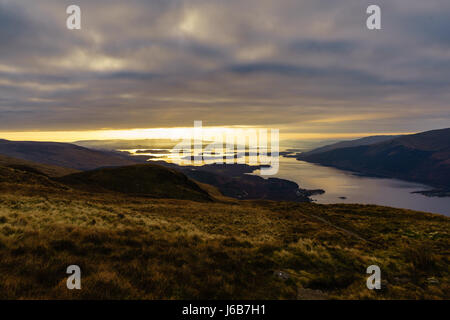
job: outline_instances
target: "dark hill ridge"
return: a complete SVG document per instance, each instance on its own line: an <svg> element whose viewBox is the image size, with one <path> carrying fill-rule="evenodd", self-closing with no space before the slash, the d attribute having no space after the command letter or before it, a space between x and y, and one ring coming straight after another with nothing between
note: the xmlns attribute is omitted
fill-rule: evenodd
<svg viewBox="0 0 450 320"><path fill-rule="evenodd" d="M450 147L450 128L445 129L429 131L412 135L402 136L395 140L395 142L409 148L426 151L433 151L437 152L447 150L447 152Z"/></svg>
<svg viewBox="0 0 450 320"><path fill-rule="evenodd" d="M304 152L303 155L310 155L329 151L337 149L353 147L376 144L377 143L384 142L398 137L400 136L394 136L390 135L386 136L380 135L382 136L374 136L366 137L359 139L347 141L343 141L332 144L317 148L307 152Z"/></svg>
<svg viewBox="0 0 450 320"><path fill-rule="evenodd" d="M175 170L154 164L142 164L130 166L113 168L106 168L72 174L64 177L58 178L57 181L75 188L95 193L104 190L119 192L136 196L142 196L154 198L177 199L200 201L213 201L212 197L195 182L188 178L183 174Z"/></svg>
<svg viewBox="0 0 450 320"><path fill-rule="evenodd" d="M47 165L30 161L10 157L2 155L0 155L0 166L12 168L17 169L23 171L46 175L46 176L51 177L57 177L66 175L78 172L78 170L62 167L51 165Z"/></svg>
<svg viewBox="0 0 450 320"><path fill-rule="evenodd" d="M89 149L72 144L67 143L45 142L17 141L0 140L0 154L10 157L36 162L38 163L80 170L89 170L101 167L110 167L132 165L144 162L145 160L139 157L131 157L127 155L114 152L107 152Z"/></svg>
<svg viewBox="0 0 450 320"><path fill-rule="evenodd" d="M328 166L338 167L337 168L359 172L365 174L382 176L420 182L443 188L450 188L450 129L435 130L417 134L398 137L391 140L370 145L336 149L324 152L311 154L300 154L297 159Z"/></svg>
<svg viewBox="0 0 450 320"><path fill-rule="evenodd" d="M43 174L38 171L32 172L31 167L26 167L25 170L11 167L7 167L0 165L0 192L11 192L21 186L21 187L26 186L34 188L39 190L43 192L55 192L68 189L64 185L60 184L49 177Z"/></svg>

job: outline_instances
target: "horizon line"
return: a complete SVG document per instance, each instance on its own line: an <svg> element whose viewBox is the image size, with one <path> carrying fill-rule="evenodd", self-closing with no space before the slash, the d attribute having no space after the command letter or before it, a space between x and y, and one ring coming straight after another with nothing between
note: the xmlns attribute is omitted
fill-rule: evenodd
<svg viewBox="0 0 450 320"><path fill-rule="evenodd" d="M90 140L162 140L166 139L173 140L181 140L190 134L190 132L194 128L182 127L175 127L171 128L157 128L118 130L105 129L95 130L63 131L58 130L46 131L10 131L0 132L0 139L15 141L31 141L54 142L72 142ZM304 133L300 132L296 133L284 133L280 129L280 141L295 140L321 140L344 139L355 139L372 136L389 135L406 135L419 133L417 131L411 132L361 132L351 133L353 132L341 133L332 132L324 133ZM203 127L207 135L222 134L227 133L232 135L234 131L245 130L250 128L257 129L262 127L249 127L241 126L237 127L215 126L213 127Z"/></svg>

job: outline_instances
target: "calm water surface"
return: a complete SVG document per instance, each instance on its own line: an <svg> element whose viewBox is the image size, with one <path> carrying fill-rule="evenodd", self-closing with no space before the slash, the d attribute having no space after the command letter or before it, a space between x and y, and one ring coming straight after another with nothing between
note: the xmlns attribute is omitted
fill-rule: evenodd
<svg viewBox="0 0 450 320"><path fill-rule="evenodd" d="M288 158L280 157L280 169L276 177L293 181L299 184L301 188L310 189L323 189L327 193L311 197L318 202L323 204L344 203L351 203L374 204L442 214L450 216L450 197L442 198L433 198L424 196L420 194L412 194L411 192L416 191L429 190L433 188L422 184L392 179L377 178L357 176L353 173L332 168L317 165L297 160L293 158Z"/></svg>

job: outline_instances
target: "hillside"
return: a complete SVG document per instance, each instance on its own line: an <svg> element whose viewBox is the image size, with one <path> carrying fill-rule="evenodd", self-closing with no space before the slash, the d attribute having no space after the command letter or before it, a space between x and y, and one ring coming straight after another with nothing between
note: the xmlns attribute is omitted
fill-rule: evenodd
<svg viewBox="0 0 450 320"><path fill-rule="evenodd" d="M297 159L328 166L359 172L365 174L382 176L420 182L443 188L450 188L450 129L440 129L417 134L398 137L384 142L363 146L336 149L324 152L311 154L300 154Z"/></svg>
<svg viewBox="0 0 450 320"><path fill-rule="evenodd" d="M444 216L376 206L350 205L319 205L315 204L265 201L235 201L208 202L140 197L111 191L89 192L75 188L61 188L58 183L44 187L36 178L49 179L43 176L6 167L12 178L0 172L0 225L0 299L311 299L444 299L449 297L450 287L449 261L450 235L450 219ZM366 288L366 268L373 263L381 267L383 282L381 291L371 291ZM78 264L82 270L82 290L66 290L67 265ZM105 170L72 176L86 182L91 179L102 182L102 188L114 180L107 168L108 177L104 179ZM18 174L25 180L17 181ZM119 168L113 174L121 175Z"/></svg>
<svg viewBox="0 0 450 320"><path fill-rule="evenodd" d="M374 136L366 137L359 139L347 141L341 141L336 143L313 149L314 150L308 151L303 153L304 156L309 155L335 150L336 149L354 147L368 145L370 145L386 141L391 140L399 136L388 136L390 135L385 136L381 136Z"/></svg>
<svg viewBox="0 0 450 320"><path fill-rule="evenodd" d="M45 192L58 192L62 190L66 190L68 189L65 185L60 184L47 176L37 171L33 171L32 167L23 167L17 168L11 167L7 167L0 165L0 192L10 193L11 192L18 188L20 189L22 186L26 186L26 189L30 191Z"/></svg>
<svg viewBox="0 0 450 320"><path fill-rule="evenodd" d="M57 179L58 182L86 191L93 192L98 192L104 190L119 192L131 195L155 198L178 199L183 199L199 201L212 201L211 196L196 183L188 178L183 174L175 170L154 164L143 164L131 166L112 168L106 168L72 174Z"/></svg>
<svg viewBox="0 0 450 320"><path fill-rule="evenodd" d="M21 159L13 158L1 155L0 156L0 166L18 169L25 171L43 174L50 177L58 177L78 172L78 170L73 169L38 163Z"/></svg>
<svg viewBox="0 0 450 320"><path fill-rule="evenodd" d="M144 162L143 158L137 157L130 157L126 155L118 153L93 150L67 143L43 142L19 141L14 141L0 140L0 155L26 160L43 164L75 169L80 170L89 170L101 167L110 167L131 165Z"/></svg>

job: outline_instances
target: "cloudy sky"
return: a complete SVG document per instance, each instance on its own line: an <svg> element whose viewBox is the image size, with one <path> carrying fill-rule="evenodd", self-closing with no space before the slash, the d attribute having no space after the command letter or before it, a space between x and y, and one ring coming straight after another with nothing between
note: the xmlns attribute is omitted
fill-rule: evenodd
<svg viewBox="0 0 450 320"><path fill-rule="evenodd" d="M192 0L0 0L0 132L29 131L64 131L174 127L191 127L195 120L202 120L204 126L261 126L280 129L285 136L294 137L301 134L344 135L397 132L415 132L450 126L450 0ZM382 31L371 31L366 28L366 9L372 3L382 8ZM66 7L71 4L80 5L82 12L82 30L67 30L66 25Z"/></svg>

